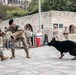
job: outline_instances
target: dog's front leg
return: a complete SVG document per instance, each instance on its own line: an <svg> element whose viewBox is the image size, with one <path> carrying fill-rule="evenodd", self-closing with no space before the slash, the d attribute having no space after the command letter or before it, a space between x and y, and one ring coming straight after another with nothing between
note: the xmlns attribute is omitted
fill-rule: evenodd
<svg viewBox="0 0 76 75"><path fill-rule="evenodd" d="M61 59L62 59L63 55L64 56L63 52L60 52L61 57L58 58Z"/></svg>

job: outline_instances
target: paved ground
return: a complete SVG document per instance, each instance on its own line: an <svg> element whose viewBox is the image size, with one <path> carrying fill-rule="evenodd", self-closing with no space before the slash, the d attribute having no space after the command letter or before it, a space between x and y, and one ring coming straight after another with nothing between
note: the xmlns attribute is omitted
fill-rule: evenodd
<svg viewBox="0 0 76 75"><path fill-rule="evenodd" d="M32 48L29 50L31 57L32 58L28 59L25 57L26 55L23 49L19 50L16 50L16 58L14 59L9 59L4 61L0 61L0 75L76 75L76 60L69 60L73 57L71 56L67 53L65 55L63 59L58 59L59 55L59 53L56 49L52 47L44 46L45 47L36 48ZM6 49L4 52L4 56L5 55L10 57L11 55L11 54L10 50L7 51Z"/></svg>

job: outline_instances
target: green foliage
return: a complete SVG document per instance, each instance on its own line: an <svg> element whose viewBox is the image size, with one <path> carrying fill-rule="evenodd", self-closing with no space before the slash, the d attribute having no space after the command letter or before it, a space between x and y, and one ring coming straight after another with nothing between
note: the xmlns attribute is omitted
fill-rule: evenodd
<svg viewBox="0 0 76 75"><path fill-rule="evenodd" d="M38 13L38 0L32 0L32 1L28 8L27 9L27 14L31 14ZM39 0L41 1L41 5L46 1L44 0Z"/></svg>
<svg viewBox="0 0 76 75"><path fill-rule="evenodd" d="M14 18L15 17L20 17L25 15L27 13L25 11L19 8L11 10L7 10L8 15L9 14L12 14Z"/></svg>
<svg viewBox="0 0 76 75"><path fill-rule="evenodd" d="M62 11L76 11L76 0L46 0L44 4L42 6L42 11L57 10Z"/></svg>
<svg viewBox="0 0 76 75"><path fill-rule="evenodd" d="M47 11L53 10L64 11L72 11L76 12L76 0L40 0L41 2L41 10L42 12ZM29 6L27 11L31 14L33 13L37 13L38 11L38 0L32 0L31 4Z"/></svg>
<svg viewBox="0 0 76 75"><path fill-rule="evenodd" d="M11 7L2 5L0 7L0 13L3 17L3 21L4 20L17 17L25 16L27 12L26 12L20 8L16 7L12 7L11 5Z"/></svg>
<svg viewBox="0 0 76 75"><path fill-rule="evenodd" d="M26 10L21 9L21 8L9 6L0 5L0 13L3 17L3 21L4 20L12 18L21 17L21 16L30 15L36 13L38 13L38 0L32 0L32 1L29 6ZM71 11L76 12L76 0L40 0L41 2L41 10L42 12L47 11L53 10L64 11Z"/></svg>

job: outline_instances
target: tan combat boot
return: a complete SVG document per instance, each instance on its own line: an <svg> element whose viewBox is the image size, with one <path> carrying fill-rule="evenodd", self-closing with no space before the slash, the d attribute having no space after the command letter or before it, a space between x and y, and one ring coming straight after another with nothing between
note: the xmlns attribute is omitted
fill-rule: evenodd
<svg viewBox="0 0 76 75"><path fill-rule="evenodd" d="M8 57L1 55L0 58L1 56L1 61L8 59Z"/></svg>
<svg viewBox="0 0 76 75"><path fill-rule="evenodd" d="M29 58L30 58L29 52L26 52L26 57Z"/></svg>
<svg viewBox="0 0 76 75"><path fill-rule="evenodd" d="M30 58L30 55L25 56L28 58Z"/></svg>
<svg viewBox="0 0 76 75"><path fill-rule="evenodd" d="M15 58L15 52L14 51L10 51L12 52L12 56L9 58L11 59Z"/></svg>

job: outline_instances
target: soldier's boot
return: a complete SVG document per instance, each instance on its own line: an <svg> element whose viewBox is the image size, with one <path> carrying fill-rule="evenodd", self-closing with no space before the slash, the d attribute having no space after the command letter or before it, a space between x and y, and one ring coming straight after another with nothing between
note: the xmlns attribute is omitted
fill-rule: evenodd
<svg viewBox="0 0 76 75"><path fill-rule="evenodd" d="M11 59L15 58L15 51L10 51L12 52L12 56L9 58Z"/></svg>
<svg viewBox="0 0 76 75"><path fill-rule="evenodd" d="M25 56L28 58L30 58L30 55Z"/></svg>
<svg viewBox="0 0 76 75"><path fill-rule="evenodd" d="M1 56L1 61L8 59L8 57L1 55L0 58Z"/></svg>
<svg viewBox="0 0 76 75"><path fill-rule="evenodd" d="M28 50L26 50L26 57L29 58L30 58L30 56Z"/></svg>

